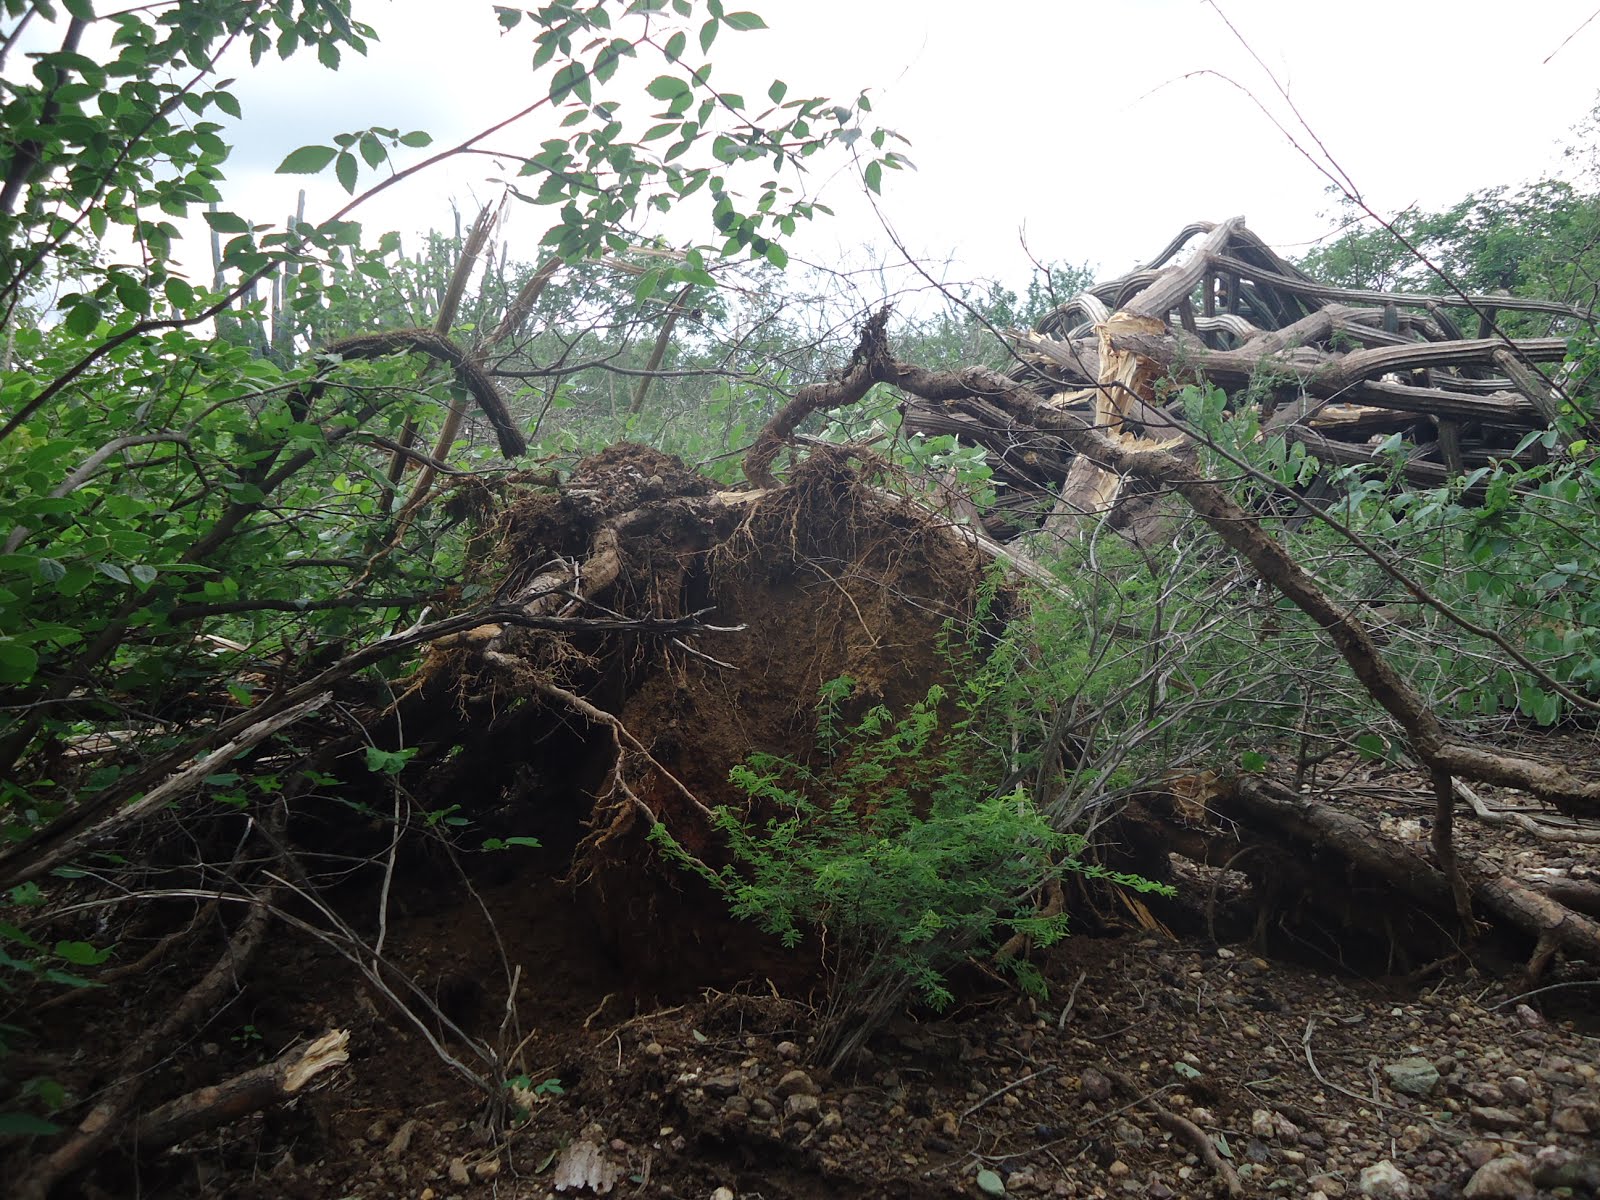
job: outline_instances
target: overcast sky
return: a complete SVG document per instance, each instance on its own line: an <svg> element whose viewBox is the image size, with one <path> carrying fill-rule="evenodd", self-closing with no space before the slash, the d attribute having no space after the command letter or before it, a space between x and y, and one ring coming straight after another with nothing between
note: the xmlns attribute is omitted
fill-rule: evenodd
<svg viewBox="0 0 1600 1200"><path fill-rule="evenodd" d="M1213 5L1198 0L899 2L885 0L747 0L772 29L724 37L712 50L719 84L757 89L779 76L795 95L871 93L878 120L908 137L916 171L887 176L881 210L913 253L939 263L954 257L950 278L1027 276L1022 237L1038 259L1095 263L1106 274L1124 271L1154 253L1186 222L1244 213L1257 233L1293 252L1327 230L1332 203L1324 179L1259 109L1250 94L1286 123L1294 119L1266 72L1270 68L1328 151L1381 211L1447 204L1476 188L1523 181L1559 168L1560 145L1596 102L1600 75L1600 19L1582 29L1597 0L1542 0L1514 5L1484 0L1347 0L1335 5L1276 0L1221 0L1221 9L1262 60L1253 61ZM377 28L381 42L334 74L309 58L240 71L245 116L230 174L229 200L256 220L281 219L305 180L270 173L288 150L371 124L427 129L442 144L490 124L539 96L526 68L531 46L525 30L501 37L489 0L356 0L357 15ZM495 194L495 162L478 157L384 197L359 215L373 231L447 225L452 197L468 210ZM840 215L805 232L795 250L813 262L860 261L867 246L892 254L888 237L848 169L811 180ZM510 236L531 247L550 214L515 204ZM548 119L494 140L506 150L531 149L551 131ZM330 213L342 196L331 183L313 184L308 218Z"/></svg>

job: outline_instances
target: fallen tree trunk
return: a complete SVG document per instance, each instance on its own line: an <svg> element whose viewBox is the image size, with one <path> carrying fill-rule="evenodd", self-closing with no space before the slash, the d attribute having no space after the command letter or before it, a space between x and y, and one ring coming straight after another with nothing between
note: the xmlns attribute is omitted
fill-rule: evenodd
<svg viewBox="0 0 1600 1200"><path fill-rule="evenodd" d="M134 1126L133 1139L142 1149L160 1149L266 1108L293 1100L319 1076L348 1061L348 1031L331 1031L309 1043L291 1049L272 1062L169 1101L141 1117Z"/></svg>
<svg viewBox="0 0 1600 1200"><path fill-rule="evenodd" d="M1266 780L1245 777L1212 802L1216 812L1225 819L1237 821L1250 839L1261 838L1263 829L1278 832L1299 861L1321 859L1316 874L1325 879L1351 867L1365 873L1415 904L1446 920L1455 908L1450 883L1442 871L1393 839L1377 835L1369 825L1310 795L1298 793ZM1486 912L1538 944L1551 943L1580 958L1600 963L1600 924L1511 877L1483 859L1464 855L1462 865L1470 884L1473 898Z"/></svg>

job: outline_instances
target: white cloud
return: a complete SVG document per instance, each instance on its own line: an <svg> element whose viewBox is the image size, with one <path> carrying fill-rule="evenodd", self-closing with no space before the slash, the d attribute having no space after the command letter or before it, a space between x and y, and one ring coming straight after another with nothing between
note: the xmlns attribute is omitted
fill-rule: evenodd
<svg viewBox="0 0 1600 1200"><path fill-rule="evenodd" d="M955 273L1020 278L1028 270L1020 233L1041 260L1091 261L1118 272L1153 253L1184 223L1242 212L1269 242L1297 245L1326 230L1326 181L1267 119L1244 88L1287 123L1294 115L1212 6L1197 0L1133 0L1097 5L1051 0L895 3L860 0L749 0L771 32L724 36L713 50L719 84L752 90L779 76L797 93L848 97L867 87L882 123L908 136L917 171L888 175L882 209L911 252L939 261L953 255ZM1525 180L1553 167L1561 137L1594 105L1599 23L1580 33L1547 64L1542 62L1589 14L1593 0L1546 0L1514 10L1482 0L1443 3L1349 0L1337 7L1270 0L1224 0L1223 9L1289 94L1324 146L1380 209L1444 205L1477 188ZM381 33L366 62L351 55L336 75L303 60L243 70L236 89L247 107L228 194L256 219L280 219L305 181L270 174L288 150L371 124L428 129L442 146L490 123L533 99L527 32L500 37L488 0L396 0L357 8ZM448 202L491 198L495 164L473 157L382 197L361 215L371 226L409 231L448 223ZM856 257L858 247L889 242L849 169L816 177L840 218L801 232L795 251L816 261ZM343 198L330 181L313 182L309 216L327 215ZM495 144L525 150L550 133L547 122ZM530 256L545 213L516 214Z"/></svg>

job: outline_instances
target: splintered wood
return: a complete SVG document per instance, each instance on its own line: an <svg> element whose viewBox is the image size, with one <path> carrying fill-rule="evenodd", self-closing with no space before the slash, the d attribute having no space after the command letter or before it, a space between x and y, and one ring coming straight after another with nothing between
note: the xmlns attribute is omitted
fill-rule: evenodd
<svg viewBox="0 0 1600 1200"><path fill-rule="evenodd" d="M1165 406L1181 383L1206 383L1228 392L1230 408L1258 405L1265 436L1284 436L1330 467L1373 461L1379 443L1400 432L1411 447L1400 470L1410 484L1433 487L1497 458L1537 463L1546 452L1540 443L1517 450L1528 431L1549 426L1560 412L1567 334L1595 315L1564 304L1510 296L1381 292L1325 286L1274 253L1237 218L1188 226L1146 267L1095 287L1055 308L1032 330L1011 335L1013 384L1049 398L1050 405L1085 417L1126 449L1173 448L1183 441L1178 422ZM958 414L937 403L913 399L907 410L908 427L928 434L956 434L989 450L1001 498L983 518L989 534L1004 538L1037 527L1064 537L1113 511L1122 495L1122 478L1043 433L972 406ZM1458 323L1464 313L1476 327L1469 337ZM1199 234L1204 238L1179 262L1183 249Z"/></svg>

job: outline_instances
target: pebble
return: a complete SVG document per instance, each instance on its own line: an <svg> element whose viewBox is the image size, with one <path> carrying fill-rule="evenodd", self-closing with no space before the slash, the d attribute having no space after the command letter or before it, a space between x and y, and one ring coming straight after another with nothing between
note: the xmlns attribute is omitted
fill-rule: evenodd
<svg viewBox="0 0 1600 1200"><path fill-rule="evenodd" d="M1462 1085L1461 1091L1476 1104L1486 1106L1496 1106L1503 1105L1505 1101L1505 1094L1499 1086L1491 1082L1483 1081L1471 1081Z"/></svg>
<svg viewBox="0 0 1600 1200"><path fill-rule="evenodd" d="M1112 1085L1110 1079L1103 1073L1091 1066L1081 1072L1079 1080L1079 1091L1084 1098L1101 1104L1109 1099L1112 1093Z"/></svg>
<svg viewBox="0 0 1600 1200"><path fill-rule="evenodd" d="M1561 1132L1578 1135L1585 1135L1591 1132L1591 1123L1584 1111L1576 1106L1568 1106L1556 1111L1550 1121L1552 1127Z"/></svg>
<svg viewBox="0 0 1600 1200"><path fill-rule="evenodd" d="M1499 1143L1479 1140L1469 1140L1460 1144L1458 1151L1469 1167L1476 1170L1494 1159L1500 1152Z"/></svg>
<svg viewBox="0 0 1600 1200"><path fill-rule="evenodd" d="M418 1123L415 1119L409 1119L402 1124L391 1139L385 1149L386 1157L397 1158L404 1154L409 1147Z"/></svg>
<svg viewBox="0 0 1600 1200"><path fill-rule="evenodd" d="M1360 1193L1376 1200L1406 1200L1413 1195L1411 1184L1404 1174L1389 1160L1383 1160L1361 1170L1359 1180Z"/></svg>
<svg viewBox="0 0 1600 1200"><path fill-rule="evenodd" d="M501 1164L498 1158L490 1158L479 1162L473 1168L473 1174L480 1180L487 1181L495 1179L500 1172Z"/></svg>
<svg viewBox="0 0 1600 1200"><path fill-rule="evenodd" d="M798 1058L799 1054L799 1047L794 1041L784 1041L777 1044L776 1050L780 1058L787 1060L794 1060Z"/></svg>
<svg viewBox="0 0 1600 1200"><path fill-rule="evenodd" d="M785 1117L792 1120L798 1119L805 1120L814 1117L820 1112L820 1103L815 1095L804 1092L796 1092L787 1096L784 1107Z"/></svg>
<svg viewBox="0 0 1600 1200"><path fill-rule="evenodd" d="M730 1188L723 1186L712 1192L709 1200L735 1200L735 1192Z"/></svg>
<svg viewBox="0 0 1600 1200"><path fill-rule="evenodd" d="M816 1096L820 1090L818 1086L806 1072L797 1069L785 1073L777 1083L775 1090L778 1095L786 1099L798 1094Z"/></svg>
<svg viewBox="0 0 1600 1200"><path fill-rule="evenodd" d="M463 1157L456 1157L451 1160L448 1167L448 1176L451 1182L458 1185L465 1185L470 1184L471 1178Z"/></svg>
<svg viewBox="0 0 1600 1200"><path fill-rule="evenodd" d="M1461 1194L1469 1200L1531 1200L1535 1192L1530 1159L1520 1154L1512 1153L1497 1158L1477 1169Z"/></svg>
<svg viewBox="0 0 1600 1200"><path fill-rule="evenodd" d="M1504 1108L1488 1106L1474 1106L1469 1109L1469 1121L1477 1127L1499 1132L1510 1131L1518 1128L1523 1124L1522 1117Z"/></svg>
<svg viewBox="0 0 1600 1200"><path fill-rule="evenodd" d="M1384 1065L1383 1070L1391 1085L1396 1091L1423 1098L1430 1096L1439 1085L1440 1073L1433 1063L1421 1057L1409 1057Z"/></svg>

